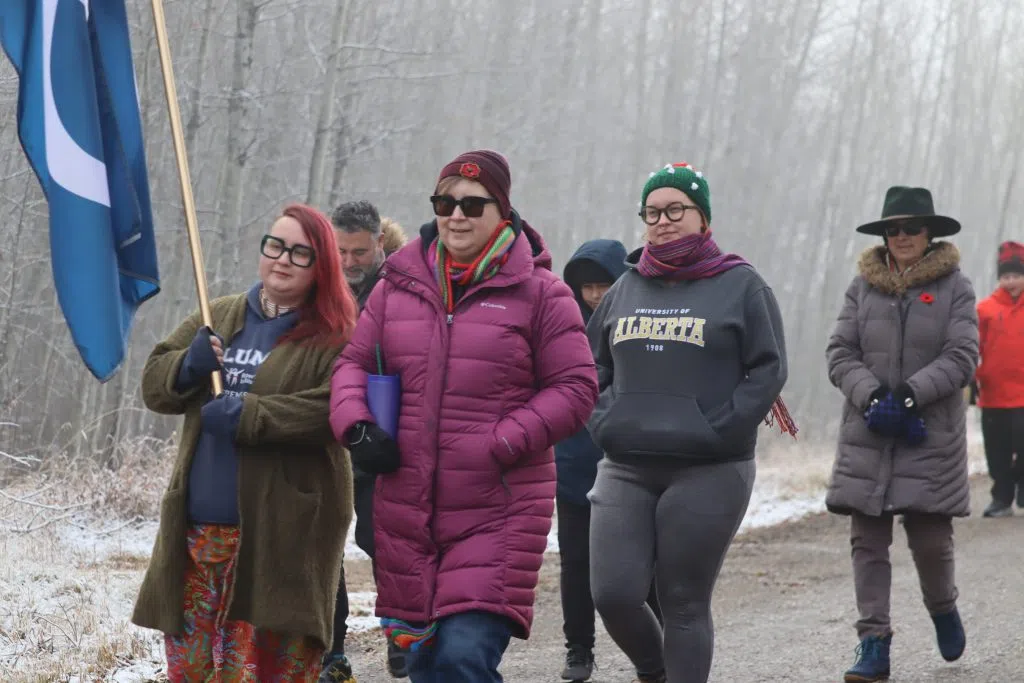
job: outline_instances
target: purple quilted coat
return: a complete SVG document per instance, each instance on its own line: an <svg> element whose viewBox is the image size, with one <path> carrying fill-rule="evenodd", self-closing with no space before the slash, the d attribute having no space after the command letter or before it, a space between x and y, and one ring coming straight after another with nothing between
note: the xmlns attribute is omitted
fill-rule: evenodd
<svg viewBox="0 0 1024 683"><path fill-rule="evenodd" d="M540 236L513 213L519 235L498 275L469 289L448 316L425 251L438 232L434 223L423 227L420 237L390 257L382 270L383 278L371 295L353 337L334 368L330 422L340 439L355 422L372 419L365 401L367 372L376 372L375 347L380 344L387 374L400 374L402 387L398 442L403 463L395 473L378 477L373 507L378 592L376 615L421 623L476 609L507 616L516 626L516 636L529 637L536 586L552 520L555 477L552 446L584 426L597 398L596 372L579 309L568 286L550 272L551 258Z"/></svg>

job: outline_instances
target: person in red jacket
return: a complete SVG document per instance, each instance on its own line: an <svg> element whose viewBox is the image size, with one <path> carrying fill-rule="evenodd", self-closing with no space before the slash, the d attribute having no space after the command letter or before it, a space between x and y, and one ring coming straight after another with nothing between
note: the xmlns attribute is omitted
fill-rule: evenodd
<svg viewBox="0 0 1024 683"><path fill-rule="evenodd" d="M998 259L999 288L978 305L981 362L976 374L978 392L977 403L982 412L982 427L988 470L993 482L991 491L992 501L983 513L985 517L1011 517L1015 492L1017 506L1024 509L1024 296L1024 244L1008 241L1000 245Z"/></svg>

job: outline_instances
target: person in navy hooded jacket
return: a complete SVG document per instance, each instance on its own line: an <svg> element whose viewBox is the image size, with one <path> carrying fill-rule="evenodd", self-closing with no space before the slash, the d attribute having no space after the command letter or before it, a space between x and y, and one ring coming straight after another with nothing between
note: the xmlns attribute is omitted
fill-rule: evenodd
<svg viewBox="0 0 1024 683"><path fill-rule="evenodd" d="M571 681L585 681L591 676L594 665L593 649L595 644L595 609L591 594L589 568L589 548L590 504L586 496L595 483L598 463L603 454L584 427L573 436L555 446L557 474L557 529L561 567L560 583L564 633L566 640L566 664L561 678ZM595 239L583 243L564 267L563 276L575 295L586 323L605 294L625 270L626 249L620 241L607 239ZM647 601L660 621L661 617L653 584Z"/></svg>

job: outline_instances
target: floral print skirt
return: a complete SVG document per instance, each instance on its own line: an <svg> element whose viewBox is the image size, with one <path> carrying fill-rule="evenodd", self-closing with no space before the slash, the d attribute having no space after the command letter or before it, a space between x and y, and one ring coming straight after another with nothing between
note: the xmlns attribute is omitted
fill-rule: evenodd
<svg viewBox="0 0 1024 683"><path fill-rule="evenodd" d="M226 621L226 614L233 578L234 565L240 536L237 526L197 524L189 528L187 540L189 559L185 574L185 629L183 634L165 637L169 681L176 683L315 683L320 671L323 651L309 638L281 634L240 621Z"/></svg>

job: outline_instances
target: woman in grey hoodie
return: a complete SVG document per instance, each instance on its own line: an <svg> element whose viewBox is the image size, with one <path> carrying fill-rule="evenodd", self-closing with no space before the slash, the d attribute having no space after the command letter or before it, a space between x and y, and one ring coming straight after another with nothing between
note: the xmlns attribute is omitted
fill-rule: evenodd
<svg viewBox="0 0 1024 683"><path fill-rule="evenodd" d="M754 454L758 426L772 412L792 434L796 429L778 398L788 374L780 311L770 288L749 264L738 256L722 253L711 238L709 189L703 174L687 164L673 164L653 173L643 188L640 214L647 226L645 246L627 257L627 271L613 286L587 324L597 367L601 393L588 427L604 454L592 493L591 576L594 601L608 632L635 665L640 683L705 683L711 670L713 639L710 600L725 554L746 511L755 475ZM656 581L665 626L661 628L645 601L652 576Z"/></svg>

